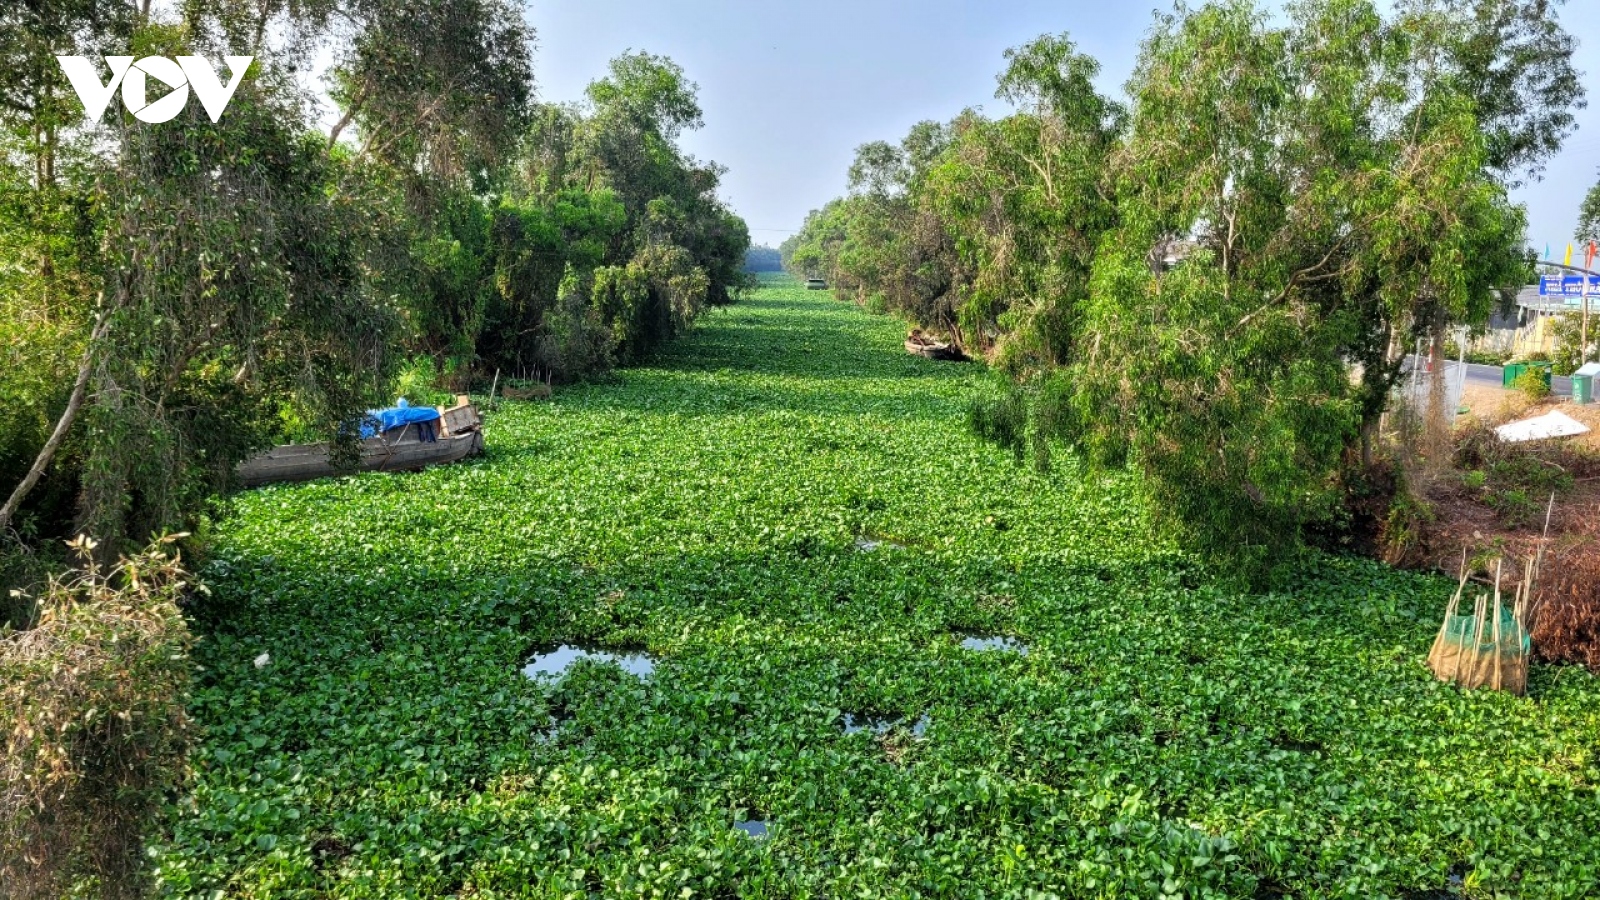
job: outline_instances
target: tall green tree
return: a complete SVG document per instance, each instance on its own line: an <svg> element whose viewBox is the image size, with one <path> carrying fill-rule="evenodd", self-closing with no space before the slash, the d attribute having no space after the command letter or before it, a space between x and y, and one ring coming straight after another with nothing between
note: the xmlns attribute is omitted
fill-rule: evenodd
<svg viewBox="0 0 1600 900"><path fill-rule="evenodd" d="M1583 102L1571 64L1572 40L1547 2L1476 0L1467 7L1421 0L1384 12L1365 0L1305 0L1273 18L1249 0L1224 0L1159 16L1135 67L1126 108L1094 91L1098 66L1063 36L1047 36L1008 53L998 95L1019 109L998 121L964 113L933 140L866 144L851 167L851 194L815 212L782 252L791 270L828 276L838 290L947 330L1000 364L1019 385L1014 397L974 411L979 431L1046 458L1052 441L1064 439L1098 467L1134 466L1143 472L1156 514L1191 546L1256 570L1299 542L1306 530L1338 521L1349 489L1373 460L1377 431L1411 351L1439 353L1449 327L1481 323L1521 280L1526 267L1523 212L1508 200L1508 188L1539 173ZM932 148L919 168L915 148Z"/></svg>
<svg viewBox="0 0 1600 900"><path fill-rule="evenodd" d="M33 474L42 449L49 446L59 418L75 394L83 402L72 374L83 355L103 267L98 252L98 223L93 212L95 173L102 163L80 127L81 108L54 55L58 53L102 54L126 45L137 21L133 6L66 0L59 2L17 3L0 8L0 261L0 373L0 534L9 522L27 536L35 535L42 520L54 522L70 519L74 490L67 480L46 480L29 505L30 515L19 521L15 515L18 505L44 473Z"/></svg>
<svg viewBox="0 0 1600 900"><path fill-rule="evenodd" d="M1193 546L1253 569L1296 544L1306 527L1334 519L1343 504L1342 485L1389 399L1404 355L1420 339L1438 345L1447 326L1484 320L1502 290L1521 282L1524 216L1507 200L1504 170L1519 157L1494 151L1477 118L1483 100L1446 64L1456 33L1436 18L1384 18L1365 0L1319 0L1295 5L1287 25L1272 25L1249 3L1217 4L1162 21L1147 43L1133 81L1134 109L1127 145L1116 163L1121 221L1097 258L1080 354L1070 368L1063 433L1103 465L1131 461L1143 471L1158 514ZM1152 251L1173 238L1192 240L1196 249L1175 268L1152 264ZM1351 362L1361 366L1361 381L1349 378Z"/></svg>
<svg viewBox="0 0 1600 900"><path fill-rule="evenodd" d="M509 0L344 0L337 11L354 26L333 67L333 96L343 112L327 138L330 148L353 135L348 147L356 163L371 169L369 177L392 192L407 214L395 221L406 230L411 251L388 267L387 279L406 307L410 342L449 371L466 372L477 360L477 346L490 322L495 269L490 247L494 202L484 199L501 191L533 114L532 31L523 19L521 6Z"/></svg>
<svg viewBox="0 0 1600 900"><path fill-rule="evenodd" d="M960 120L957 138L938 166L928 191L932 205L941 212L975 274L959 306L965 334L978 336L999 334L1001 365L1017 375L1068 360L1080 302L1085 295L1094 252L1116 215L1106 164L1123 130L1125 110L1096 91L1093 82L1100 69L1098 62L1078 52L1066 35L1046 36L1006 52L1007 68L999 77L998 97L1020 108L1016 114L991 122L970 115Z"/></svg>
<svg viewBox="0 0 1600 900"><path fill-rule="evenodd" d="M588 86L585 108L545 107L537 111L508 188L508 205L502 207L500 297L494 314L520 337L493 342L496 363L524 367L529 360L566 378L606 368L613 361L636 361L689 326L707 306L730 302L747 281L741 269L749 243L749 229L715 195L724 169L688 157L676 140L703 122L694 84L670 58L632 51L612 60L606 75Z"/></svg>
<svg viewBox="0 0 1600 900"><path fill-rule="evenodd" d="M0 531L12 524L35 485L46 482L45 497L68 487L78 506L70 524L55 509L32 507L48 518L24 523L48 533L92 529L110 554L121 545L182 524L207 494L226 483L234 462L273 439L278 409L288 410L326 433L377 396L397 318L370 278L374 232L383 218L359 205L364 188L312 130L285 64L269 47L244 79L225 116L213 124L197 103L159 128L135 122L115 104L99 126L83 124L75 96L24 68L4 88L16 97L54 92L55 101L13 105L5 113L8 134L36 134L58 127L57 138L33 141L35 174L53 168L55 179L32 179L34 209L66 196L73 219L12 220L8 233L34 234L45 244L72 235L73 255L52 251L30 286L71 284L77 300L62 307L58 289L29 292L28 276L6 286L7 304L24 319L50 316L78 350L71 364L32 368L22 377L62 386L42 394L52 425L25 466L0 509ZM119 16L88 15L71 27L32 31L54 53L83 55L119 45L136 53L173 56L193 52L219 59L237 7L196 2L163 19L137 6ZM46 167L36 160L47 153L58 161Z"/></svg>
<svg viewBox="0 0 1600 900"><path fill-rule="evenodd" d="M1484 136L1484 166L1512 188L1538 176L1576 126L1575 112L1586 106L1586 92L1573 62L1578 39L1558 18L1564 0L1407 0L1397 5L1396 27L1408 36L1433 87L1466 99Z"/></svg>
<svg viewBox="0 0 1600 900"><path fill-rule="evenodd" d="M1586 192L1580 205L1576 228L1573 236L1576 241L1584 245L1592 241L1600 242L1600 180Z"/></svg>

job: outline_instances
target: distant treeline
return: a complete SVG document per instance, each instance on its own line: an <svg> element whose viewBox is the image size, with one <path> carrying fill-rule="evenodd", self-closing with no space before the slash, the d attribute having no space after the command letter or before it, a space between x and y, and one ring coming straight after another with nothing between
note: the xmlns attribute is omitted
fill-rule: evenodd
<svg viewBox="0 0 1600 900"><path fill-rule="evenodd" d="M1527 0L1405 0L1389 10L1367 0L1311 0L1271 13L1251 0L1229 0L1158 15L1136 61L1125 102L1101 95L1095 85L1100 66L1062 34L1008 51L997 94L1018 111L996 119L968 109L946 123L920 122L900 142L864 144L849 171L849 193L817 210L781 249L786 268L803 277L824 276L839 295L947 334L1012 377L1006 397L972 411L977 431L1044 461L1052 445L1073 447L1095 467L1141 469L1157 516L1190 547L1256 564L1271 560L1312 532L1340 532L1377 452L1378 427L1405 356L1419 341L1439 349L1450 327L1483 323L1498 299L1528 276L1523 209L1510 201L1507 189L1536 175L1570 132L1584 94L1570 60L1575 45L1549 4Z"/></svg>
<svg viewBox="0 0 1600 900"><path fill-rule="evenodd" d="M746 253L744 271L753 273L772 272L779 272L784 270L781 254L778 249L763 245L754 245Z"/></svg>

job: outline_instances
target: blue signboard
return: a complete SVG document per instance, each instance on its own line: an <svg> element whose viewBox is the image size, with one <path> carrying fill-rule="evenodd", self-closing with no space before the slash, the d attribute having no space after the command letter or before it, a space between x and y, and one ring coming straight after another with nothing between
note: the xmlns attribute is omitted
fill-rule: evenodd
<svg viewBox="0 0 1600 900"><path fill-rule="evenodd" d="M1585 276L1579 275L1543 275L1540 280L1539 289L1540 296L1551 296L1581 298L1585 292ZM1600 281L1594 286L1594 292L1600 293Z"/></svg>

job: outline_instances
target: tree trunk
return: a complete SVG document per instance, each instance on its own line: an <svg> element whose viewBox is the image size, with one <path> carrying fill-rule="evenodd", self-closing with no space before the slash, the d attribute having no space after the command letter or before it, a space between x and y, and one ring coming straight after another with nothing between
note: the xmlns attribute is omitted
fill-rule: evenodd
<svg viewBox="0 0 1600 900"><path fill-rule="evenodd" d="M42 477L82 408L93 364L96 346L104 336L109 326L110 317L102 313L83 355L75 383L66 408L28 473L13 491L4 506L0 508L0 533L4 532L23 501Z"/></svg>
<svg viewBox="0 0 1600 900"><path fill-rule="evenodd" d="M1447 408L1445 401L1444 356L1444 346L1446 322L1443 309L1435 310L1430 329L1428 353L1428 375L1429 379L1428 400L1424 430L1425 438L1424 453L1432 466L1439 466L1447 458L1452 436L1454 409Z"/></svg>
<svg viewBox="0 0 1600 900"><path fill-rule="evenodd" d="M1385 323L1382 329L1382 347L1375 360L1370 352L1362 360L1362 380L1361 416L1358 433L1361 464L1365 470L1372 466L1374 449L1381 438L1383 418L1388 408L1390 394L1393 388L1393 367L1402 356L1404 348L1389 325Z"/></svg>

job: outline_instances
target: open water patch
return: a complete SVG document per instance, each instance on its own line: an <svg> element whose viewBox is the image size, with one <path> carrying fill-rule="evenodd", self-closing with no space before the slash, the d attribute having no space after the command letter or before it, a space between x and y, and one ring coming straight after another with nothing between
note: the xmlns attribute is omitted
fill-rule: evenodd
<svg viewBox="0 0 1600 900"><path fill-rule="evenodd" d="M906 545L886 538L869 535L861 535L856 538L854 545L856 551L865 553L874 552L884 548L893 549L905 549Z"/></svg>
<svg viewBox="0 0 1600 900"><path fill-rule="evenodd" d="M869 713L854 714L845 712L842 717L843 733L847 735L866 732L870 732L877 736L883 736L896 727L906 724L906 717L881 716ZM931 722L928 713L924 713L906 727L915 738L922 738Z"/></svg>
<svg viewBox="0 0 1600 900"><path fill-rule="evenodd" d="M533 652L522 668L522 673L527 677L536 679L543 678L558 680L574 665L582 660L617 666L629 674L639 678L647 678L653 673L656 662L655 658L644 652L619 653L571 644L559 644L544 650Z"/></svg>
<svg viewBox="0 0 1600 900"><path fill-rule="evenodd" d="M733 823L735 828L752 839L763 840L769 837L769 830L767 822L761 819L752 819Z"/></svg>
<svg viewBox="0 0 1600 900"><path fill-rule="evenodd" d="M1029 646L1017 638L1006 636L967 635L961 640L960 646L964 649L982 652L1005 652L1025 656L1030 652Z"/></svg>

